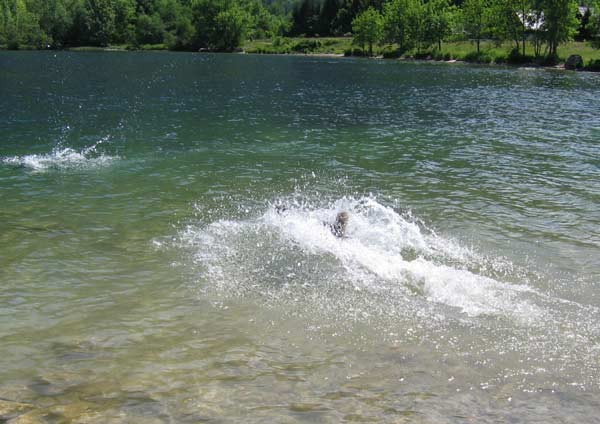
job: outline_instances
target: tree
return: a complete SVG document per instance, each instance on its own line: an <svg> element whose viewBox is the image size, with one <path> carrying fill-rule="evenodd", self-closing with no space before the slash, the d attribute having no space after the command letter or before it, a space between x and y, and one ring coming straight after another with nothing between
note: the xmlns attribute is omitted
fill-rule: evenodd
<svg viewBox="0 0 600 424"><path fill-rule="evenodd" d="M334 32L338 34L345 34L352 31L352 22L358 15L369 7L374 7L378 10L381 10L382 6L382 2L379 0L340 0L337 13L333 23Z"/></svg>
<svg viewBox="0 0 600 424"><path fill-rule="evenodd" d="M136 40L138 44L159 44L163 42L165 31L164 25L158 13L155 13L150 16L144 14L139 16L137 20L135 32L136 32Z"/></svg>
<svg viewBox="0 0 600 424"><path fill-rule="evenodd" d="M531 41L534 49L534 54L536 58L541 56L542 51L542 47L545 41L543 34L542 25L544 21L544 15L542 5L545 0L532 0L532 8L528 19L529 31L531 37Z"/></svg>
<svg viewBox="0 0 600 424"><path fill-rule="evenodd" d="M213 41L214 47L218 50L232 51L239 46L247 30L247 24L248 18L245 12L241 8L234 6L220 12L216 18L216 36Z"/></svg>
<svg viewBox="0 0 600 424"><path fill-rule="evenodd" d="M320 10L319 17L318 29L320 35L331 35L332 31L332 25L337 15L339 7L338 0L324 0Z"/></svg>
<svg viewBox="0 0 600 424"><path fill-rule="evenodd" d="M113 4L115 16L114 23L114 31L111 38L112 42L117 43L136 43L136 36L135 32L136 28L136 5L135 0L113 0Z"/></svg>
<svg viewBox="0 0 600 424"><path fill-rule="evenodd" d="M421 0L417 0L409 10L409 17L408 19L410 23L409 28L410 37L415 41L417 49L417 53L420 53L423 46L430 44L430 42L427 25L426 4Z"/></svg>
<svg viewBox="0 0 600 424"><path fill-rule="evenodd" d="M548 56L553 59L557 58L557 49L560 44L571 39L576 32L578 23L576 18L577 4L574 0L545 0L543 9L544 15L543 28L546 42L548 46Z"/></svg>
<svg viewBox="0 0 600 424"><path fill-rule="evenodd" d="M0 3L0 40L7 45L8 48L17 49L24 45L39 47L43 46L48 42L48 38L39 25L39 16L30 8L24 0L2 0Z"/></svg>
<svg viewBox="0 0 600 424"><path fill-rule="evenodd" d="M191 12L186 8L183 9L188 13L183 13L177 17L174 26L174 28L170 29L168 34L172 34L168 42L168 47L173 50L183 50L192 49L195 36L195 30L191 20Z"/></svg>
<svg viewBox="0 0 600 424"><path fill-rule="evenodd" d="M496 0L493 4L492 14L499 17L497 25L494 32L499 39L511 39L515 44L515 51L525 57L526 39L528 31L536 25L535 17L538 16L534 11L537 7L536 1L528 0Z"/></svg>
<svg viewBox="0 0 600 424"><path fill-rule="evenodd" d="M62 47L66 42L70 29L73 24L73 19L71 14L68 9L70 5L63 0L47 0L49 1L39 3L40 8L38 12L39 14L39 25L43 31L48 37L48 43L55 47Z"/></svg>
<svg viewBox="0 0 600 424"><path fill-rule="evenodd" d="M192 21L195 28L195 34L194 47L210 48L213 40L216 29L216 17L225 7L222 1L204 0L194 0L191 6L193 16Z"/></svg>
<svg viewBox="0 0 600 424"><path fill-rule="evenodd" d="M441 50L441 42L449 30L450 26L448 12L450 4L448 0L430 0L424 5L425 19L425 41L431 43L435 43L438 45L438 49Z"/></svg>
<svg viewBox="0 0 600 424"><path fill-rule="evenodd" d="M315 0L302 0L294 10L292 14L292 34L299 35L303 34L309 36L313 36L317 33L318 29L320 6Z"/></svg>
<svg viewBox="0 0 600 424"><path fill-rule="evenodd" d="M246 3L242 3L238 6L245 12L246 24L246 37L251 39L260 38L272 37L280 34L282 27L281 22L270 13L268 9L264 6L260 0L246 0Z"/></svg>
<svg viewBox="0 0 600 424"><path fill-rule="evenodd" d="M480 45L481 39L489 35L490 30L489 13L490 8L488 0L465 0L462 9L462 14L464 29L468 37L475 40L477 49L478 56L480 53Z"/></svg>
<svg viewBox="0 0 600 424"><path fill-rule="evenodd" d="M354 39L353 42L361 46L363 53L367 44L369 48L369 56L372 56L373 52L373 44L378 42L382 39L383 31L383 19L380 13L371 7L365 11L358 15L352 22L352 27L354 35Z"/></svg>
<svg viewBox="0 0 600 424"><path fill-rule="evenodd" d="M384 4L383 22L384 20L384 38L386 42L398 44L400 53L409 48L412 40L410 38L410 22L409 20L411 15L410 11L415 8L415 0L393 0Z"/></svg>
<svg viewBox="0 0 600 424"><path fill-rule="evenodd" d="M194 15L194 22L196 30L196 45L215 50L222 50L231 51L238 47L242 41L249 28L250 17L246 11L239 5L233 2L227 2L220 0L196 0L192 5L192 11Z"/></svg>
<svg viewBox="0 0 600 424"><path fill-rule="evenodd" d="M590 40L592 37L590 21L592 14L592 10L589 6L584 9L582 13L578 11L577 16L580 23L575 38L576 41L581 41Z"/></svg>
<svg viewBox="0 0 600 424"><path fill-rule="evenodd" d="M591 42L592 46L596 48L600 48L600 1L596 1L594 5L593 11L590 17L589 25Z"/></svg>
<svg viewBox="0 0 600 424"><path fill-rule="evenodd" d="M84 42L97 46L107 46L115 29L115 12L111 0L85 0L83 20L84 30L83 38Z"/></svg>

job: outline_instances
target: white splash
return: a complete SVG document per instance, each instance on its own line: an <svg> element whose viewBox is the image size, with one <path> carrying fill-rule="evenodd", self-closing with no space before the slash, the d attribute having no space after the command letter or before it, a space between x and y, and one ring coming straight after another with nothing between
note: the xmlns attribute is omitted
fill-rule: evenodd
<svg viewBox="0 0 600 424"><path fill-rule="evenodd" d="M193 247L195 260L203 268L208 284L225 285L227 289L260 290L273 290L273 284L283 287L291 284L311 286L317 291L320 284L330 284L334 281L343 288L406 298L418 296L432 303L455 307L468 316L489 314L513 317L521 321L529 322L539 319L542 313L540 309L525 298L534 292L527 285L505 283L475 270L485 269L485 259L454 241L441 237L408 214L401 214L371 198L354 199L344 198L324 208L312 208L300 205L288 205L284 212L273 206L255 220L221 220L202 227L188 227L182 234L182 239ZM336 238L324 223L332 222L340 210L347 210L351 215L346 238Z"/></svg>
<svg viewBox="0 0 600 424"><path fill-rule="evenodd" d="M114 162L119 157L106 155L98 152L97 147L108 140L104 138L91 146L78 151L68 147L57 147L47 154L35 154L2 158L2 163L18 167L23 167L31 170L35 172L42 172L51 169L65 170L97 168L107 166Z"/></svg>

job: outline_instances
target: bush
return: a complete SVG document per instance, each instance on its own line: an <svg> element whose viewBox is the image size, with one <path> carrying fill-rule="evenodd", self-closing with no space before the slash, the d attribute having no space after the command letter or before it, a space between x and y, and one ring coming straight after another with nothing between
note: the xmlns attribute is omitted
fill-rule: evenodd
<svg viewBox="0 0 600 424"><path fill-rule="evenodd" d="M559 60L558 56L554 55L549 55L544 57L539 60L539 63L544 66L553 66L558 64Z"/></svg>
<svg viewBox="0 0 600 424"><path fill-rule="evenodd" d="M415 53L414 55L414 59L421 60L427 60L431 59L431 54L427 52L422 52L420 53Z"/></svg>
<svg viewBox="0 0 600 424"><path fill-rule="evenodd" d="M590 60L588 64L584 69L588 71L600 72L600 59L595 59L597 60Z"/></svg>
<svg viewBox="0 0 600 424"><path fill-rule="evenodd" d="M7 48L10 50L19 50L21 46L19 42L20 41L12 39L14 40L9 40L7 44Z"/></svg>
<svg viewBox="0 0 600 424"><path fill-rule="evenodd" d="M318 40L310 40L306 39L308 40L303 40L299 41L293 45L292 45L291 49L296 52L307 53L314 52L321 46L321 42Z"/></svg>
<svg viewBox="0 0 600 424"><path fill-rule="evenodd" d="M519 50L515 48L513 48L509 53L506 59L507 63L516 65L521 64L534 63L536 59L532 56L525 55L525 56L521 54Z"/></svg>
<svg viewBox="0 0 600 424"><path fill-rule="evenodd" d="M280 37L275 37L272 42L272 44L274 47L278 47L284 45L288 43L288 40L284 38Z"/></svg>
<svg viewBox="0 0 600 424"><path fill-rule="evenodd" d="M509 61L508 60L507 56L496 56L494 62L497 64L505 64Z"/></svg>
<svg viewBox="0 0 600 424"><path fill-rule="evenodd" d="M465 61L475 63L484 63L488 64L494 62L494 57L492 56L488 53L481 53L483 52L478 53L475 51L466 54L464 58Z"/></svg>
<svg viewBox="0 0 600 424"><path fill-rule="evenodd" d="M142 50L167 50L168 46L162 43L159 43L155 44L143 44L139 46L139 49Z"/></svg>
<svg viewBox="0 0 600 424"><path fill-rule="evenodd" d="M140 44L158 44L163 42L164 32L164 26L159 15L157 14L150 16L143 14L138 17L136 25L136 41Z"/></svg>
<svg viewBox="0 0 600 424"><path fill-rule="evenodd" d="M360 48L355 48L357 47L353 48L349 48L344 50L344 56L348 57L352 56L361 57L369 56L367 52L363 52Z"/></svg>
<svg viewBox="0 0 600 424"><path fill-rule="evenodd" d="M397 49L395 49L391 50L387 49L382 52L383 59L384 58L389 59L393 59L400 58L401 56L401 52Z"/></svg>

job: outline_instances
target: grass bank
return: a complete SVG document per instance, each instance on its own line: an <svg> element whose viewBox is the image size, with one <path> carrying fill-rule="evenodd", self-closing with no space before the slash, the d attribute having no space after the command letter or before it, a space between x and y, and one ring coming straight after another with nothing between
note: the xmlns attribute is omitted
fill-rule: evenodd
<svg viewBox="0 0 600 424"><path fill-rule="evenodd" d="M255 40L247 41L242 47L244 51L248 53L271 54L331 54L344 55L345 52L352 49L352 38L348 37L334 37L302 38L277 37L271 40Z"/></svg>
<svg viewBox="0 0 600 424"><path fill-rule="evenodd" d="M482 42L480 48L480 54L478 55L474 44L467 41L460 42L444 43L440 51L435 50L430 52L433 58L437 58L441 57L467 61L477 61L485 63L503 63L526 64L545 64L543 57L535 57L533 45L526 43L525 56L518 56L511 53L514 46L509 43L498 45L492 42ZM600 60L600 50L592 48L589 43L583 42L569 42L561 45L558 50L558 63L563 63L570 55L581 55L586 64Z"/></svg>
<svg viewBox="0 0 600 424"><path fill-rule="evenodd" d="M67 50L72 51L152 51L169 50L167 45L163 44L148 44L136 46L128 45L125 44L121 45L110 45L106 47L83 46L67 48Z"/></svg>
<svg viewBox="0 0 600 424"><path fill-rule="evenodd" d="M483 41L480 45L480 54L477 53L475 44L468 41L444 42L441 49L429 49L420 51L412 50L399 54L396 45L377 46L374 50L374 54L379 57L390 58L411 59L452 60L479 63L512 64L525 65L549 65L542 57L535 57L533 45L529 44L526 45L525 57L511 53L513 45L509 43L498 45L490 41ZM278 37L271 40L254 40L248 41L242 46L244 51L248 53L269 54L329 54L351 56L364 56L362 50L352 44L352 37L298 38ZM600 71L600 50L592 48L589 43L579 42L572 42L561 45L558 51L558 64L563 63L571 55L577 54L583 57L584 63L589 70Z"/></svg>

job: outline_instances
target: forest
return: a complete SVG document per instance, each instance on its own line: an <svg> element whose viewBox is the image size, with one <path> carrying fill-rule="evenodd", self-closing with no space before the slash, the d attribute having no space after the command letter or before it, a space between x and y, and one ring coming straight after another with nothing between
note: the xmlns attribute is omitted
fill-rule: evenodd
<svg viewBox="0 0 600 424"><path fill-rule="evenodd" d="M514 55L525 54L525 42L534 45L535 55L556 56L558 45L570 40L589 41L597 48L600 44L600 7L598 0L585 3L570 0L289 0L0 0L0 47L10 49L57 49L81 46L122 46L133 49L149 46L174 50L235 51L245 40L266 39L284 36L291 37L353 37L353 44L369 55L373 53L373 46L387 44L399 52L440 47L443 41L470 40L479 49L481 40L491 40L496 43L512 43Z"/></svg>

